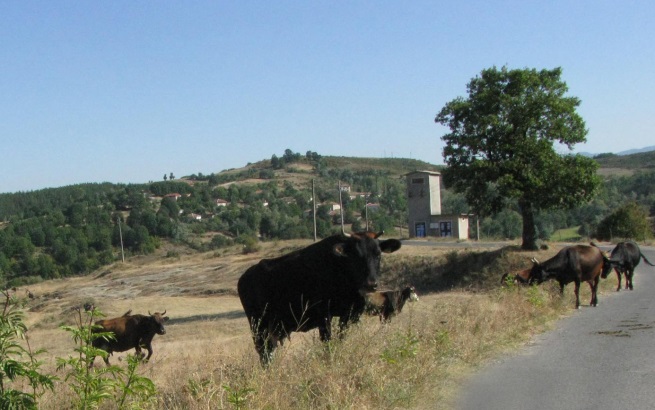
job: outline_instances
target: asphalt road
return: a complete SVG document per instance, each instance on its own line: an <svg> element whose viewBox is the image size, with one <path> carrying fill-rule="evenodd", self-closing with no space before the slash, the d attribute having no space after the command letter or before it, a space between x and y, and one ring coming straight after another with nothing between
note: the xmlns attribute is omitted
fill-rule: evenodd
<svg viewBox="0 0 655 410"><path fill-rule="evenodd" d="M561 320L553 331L539 336L530 345L511 357L505 357L491 364L462 386L457 406L461 410L565 410L588 409L600 410L635 409L655 409L655 267L648 266L642 260L636 270L634 280L634 291L623 291L600 295L598 308L588 307L589 300L582 300L583 306L570 317ZM655 247L642 247L642 253L655 264ZM617 281L613 271L607 280ZM571 284L566 287L565 292L573 292Z"/></svg>

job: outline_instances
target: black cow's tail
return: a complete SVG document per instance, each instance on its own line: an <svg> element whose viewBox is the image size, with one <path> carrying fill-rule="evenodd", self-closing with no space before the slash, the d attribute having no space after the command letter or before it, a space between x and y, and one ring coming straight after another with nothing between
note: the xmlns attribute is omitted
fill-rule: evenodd
<svg viewBox="0 0 655 410"><path fill-rule="evenodd" d="M640 251L640 255L642 259L643 257L644 262L651 266L655 266L655 264L651 263Z"/></svg>

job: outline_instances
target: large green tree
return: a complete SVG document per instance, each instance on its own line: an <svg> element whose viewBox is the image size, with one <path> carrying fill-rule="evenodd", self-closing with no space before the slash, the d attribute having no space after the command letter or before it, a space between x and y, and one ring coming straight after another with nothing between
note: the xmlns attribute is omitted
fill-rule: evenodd
<svg viewBox="0 0 655 410"><path fill-rule="evenodd" d="M459 97L447 103L436 116L435 121L451 129L441 139L446 143L443 154L447 167L443 172L444 182L458 192L465 194L468 202L477 213L483 216L497 213L504 208L507 200L517 199L523 222L522 249L536 249L537 232L535 226L535 214L542 209L574 207L591 199L600 185L600 180L596 175L597 164L594 160L577 155L562 155L557 152L555 144L571 148L578 143L585 142L587 132L584 121L576 111L580 103L578 98L566 95L568 87L561 79L561 67L550 70L491 68L484 70L467 84L468 98Z"/></svg>

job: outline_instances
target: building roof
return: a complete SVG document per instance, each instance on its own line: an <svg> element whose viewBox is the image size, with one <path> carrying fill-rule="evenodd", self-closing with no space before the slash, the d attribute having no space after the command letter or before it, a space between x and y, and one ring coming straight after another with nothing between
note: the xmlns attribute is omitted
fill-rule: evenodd
<svg viewBox="0 0 655 410"><path fill-rule="evenodd" d="M442 174L441 173L437 171L420 170L416 170L408 173L404 175L407 176L415 174L426 174L433 175L437 176Z"/></svg>

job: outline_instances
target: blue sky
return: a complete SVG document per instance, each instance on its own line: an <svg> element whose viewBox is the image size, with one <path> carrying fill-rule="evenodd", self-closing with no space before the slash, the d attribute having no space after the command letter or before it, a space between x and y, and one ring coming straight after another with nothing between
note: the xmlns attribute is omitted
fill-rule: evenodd
<svg viewBox="0 0 655 410"><path fill-rule="evenodd" d="M583 100L579 110L589 129L588 142L574 150L596 153L614 152L654 145L655 113L655 2L647 1L352 1L50 1L0 1L0 135L4 154L0 163L0 192L18 192L88 182L139 183L162 180L164 174L185 175L218 172L282 154L286 148L303 154L309 150L325 155L372 157L409 157L437 164L443 163L441 136L448 130L434 123L435 114L450 100L466 94L466 84L487 67L552 69L560 66L570 94Z"/></svg>

